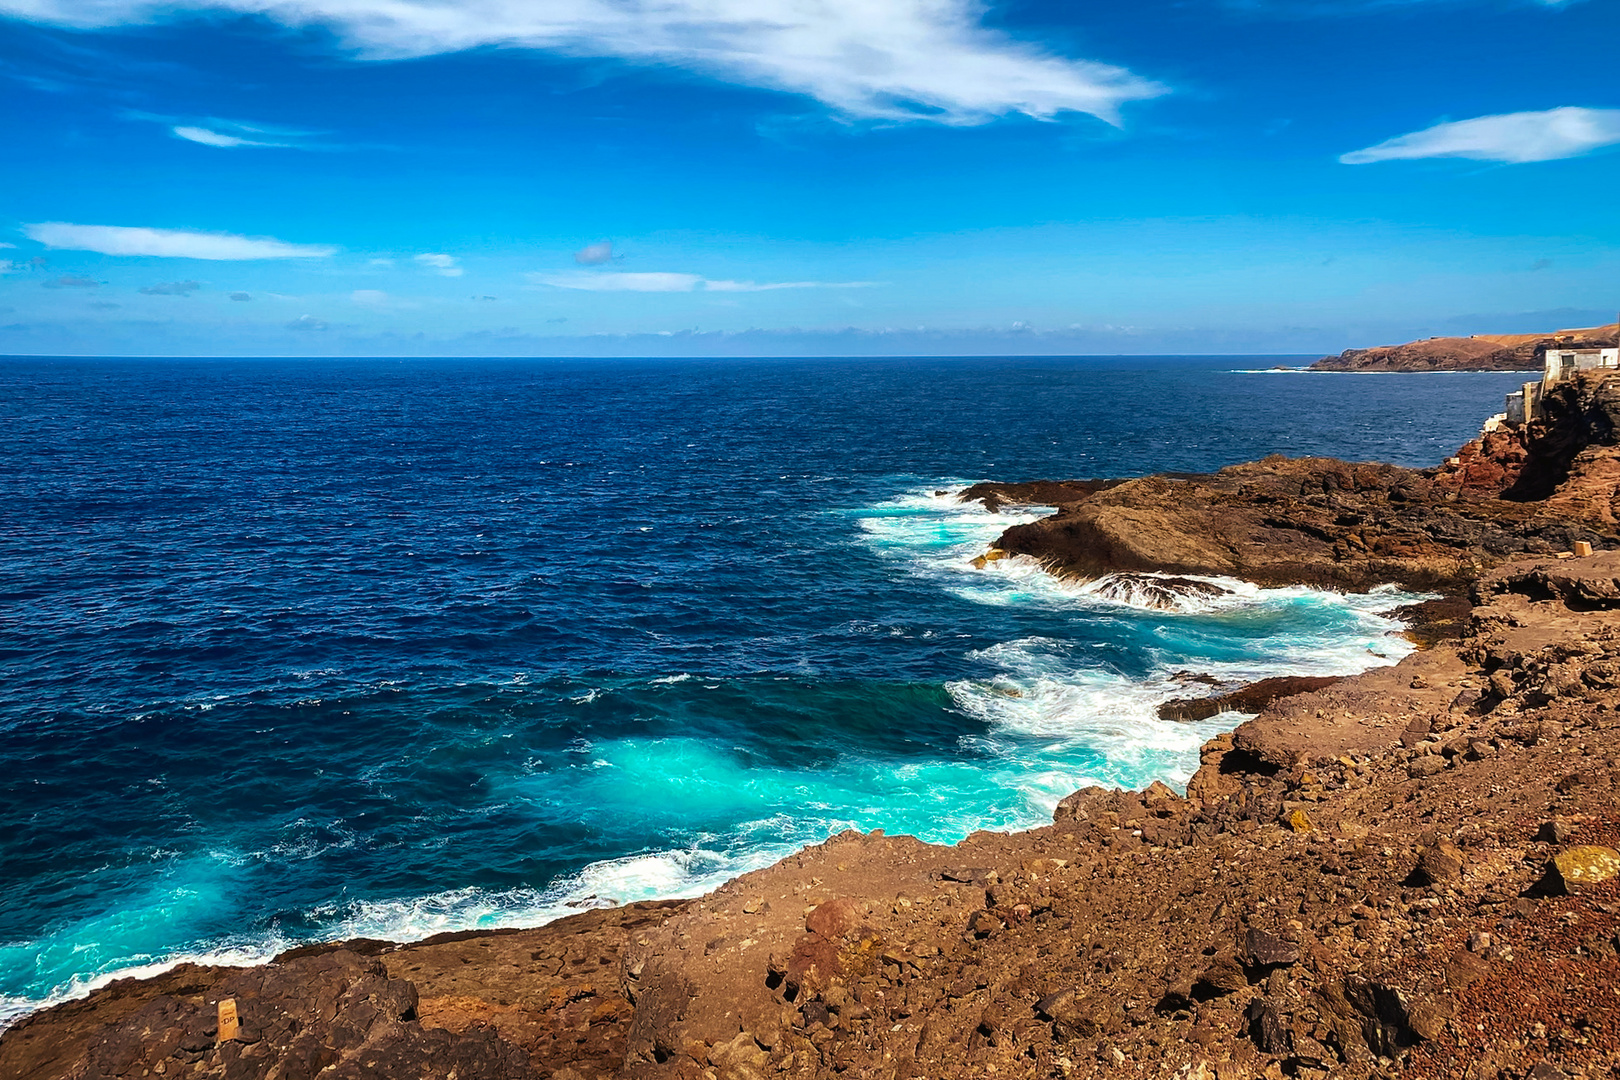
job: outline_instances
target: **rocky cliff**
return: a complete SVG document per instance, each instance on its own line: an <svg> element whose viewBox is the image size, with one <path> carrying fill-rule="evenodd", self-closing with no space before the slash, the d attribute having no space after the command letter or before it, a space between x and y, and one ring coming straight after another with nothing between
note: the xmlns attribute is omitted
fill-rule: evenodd
<svg viewBox="0 0 1620 1080"><path fill-rule="evenodd" d="M1617 326L1603 326L1530 335L1478 335L1467 337L1436 337L1398 345L1347 350L1335 357L1326 357L1311 365L1311 370L1365 372L1483 371L1542 370L1542 353L1553 344L1582 347L1615 345Z"/></svg>
<svg viewBox="0 0 1620 1080"><path fill-rule="evenodd" d="M1615 379L1580 382L1520 450L1553 488L1541 501L1524 499L1526 467L1496 490L1384 466L1274 459L1203 477L1027 488L1028 500L1063 499L1058 515L1021 533L1060 573L1165 570L1363 585L1380 578L1442 582L1467 594L1456 635L1393 666L1272 700L1257 717L1209 743L1184 797L1159 783L1140 793L1086 789L1062 801L1051 826L1013 835L978 833L953 848L848 832L696 900L584 913L539 929L456 935L402 947L369 940L302 949L255 969L183 967L152 980L122 982L29 1018L0 1036L0 1079L203 1077L207 1078L497 1080L1084 1077L1595 1077L1620 1062L1620 642L1620 550L1572 560L1549 550L1581 537L1612 541ZM221 1001L234 1002L240 1028L219 1027Z"/></svg>

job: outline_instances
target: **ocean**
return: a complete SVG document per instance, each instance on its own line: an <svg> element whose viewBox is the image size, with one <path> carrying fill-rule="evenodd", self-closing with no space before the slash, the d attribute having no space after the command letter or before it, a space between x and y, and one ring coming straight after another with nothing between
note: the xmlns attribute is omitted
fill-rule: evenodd
<svg viewBox="0 0 1620 1080"><path fill-rule="evenodd" d="M301 941L361 935L407 940L450 929L539 923L589 906L697 893L848 827L954 841L975 830L1035 827L1076 787L1186 781L1203 740L1238 721L1159 722L1157 703L1190 693L1186 673L1247 680L1283 673L1340 674L1393 662L1410 649L1389 613L1413 597L1388 588L1361 595L1238 586L1233 596L1172 611L1142 609L1051 578L1024 560L969 566L1003 528L1043 512L959 504L952 495L970 481L1133 476L1160 470L1202 471L1280 451L1431 466L1473 435L1523 375L1313 375L1266 372L1274 357L725 360L338 360L3 359L0 375L0 1023L109 980L187 958L250 963Z"/></svg>

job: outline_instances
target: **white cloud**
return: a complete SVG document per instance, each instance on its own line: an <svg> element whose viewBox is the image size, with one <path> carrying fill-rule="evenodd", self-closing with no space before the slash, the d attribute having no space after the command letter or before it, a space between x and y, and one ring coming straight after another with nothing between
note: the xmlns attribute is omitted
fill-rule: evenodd
<svg viewBox="0 0 1620 1080"><path fill-rule="evenodd" d="M286 148L288 144L252 140L246 138L219 133L207 128L185 125L176 125L171 128L172 133L179 138L204 145L221 148L255 147L274 148Z"/></svg>
<svg viewBox="0 0 1620 1080"><path fill-rule="evenodd" d="M391 258L383 257L369 259L369 265L376 267L392 268L395 264L395 260Z"/></svg>
<svg viewBox="0 0 1620 1080"><path fill-rule="evenodd" d="M329 329L330 323L308 314L304 314L286 323L285 328L289 330L300 331L324 331Z"/></svg>
<svg viewBox="0 0 1620 1080"><path fill-rule="evenodd" d="M363 305L374 306L386 303L390 297L386 291L370 289L360 289L352 292L350 298L352 302Z"/></svg>
<svg viewBox="0 0 1620 1080"><path fill-rule="evenodd" d="M1385 141L1374 146L1342 155L1340 161L1347 164L1363 164L1394 160L1448 157L1514 163L1545 161L1579 156L1601 147L1620 143L1620 109L1598 109L1563 107L1544 111L1503 114L1445 123Z"/></svg>
<svg viewBox="0 0 1620 1080"><path fill-rule="evenodd" d="M0 249L13 249L17 247L17 245L9 242L0 242Z"/></svg>
<svg viewBox="0 0 1620 1080"><path fill-rule="evenodd" d="M441 276L454 277L461 277L465 271L457 265L457 259L451 255L439 253L424 253L415 256L415 260L419 265L436 270Z"/></svg>
<svg viewBox="0 0 1620 1080"><path fill-rule="evenodd" d="M20 268L11 260L0 260L0 274L7 274L17 272Z"/></svg>
<svg viewBox="0 0 1620 1080"><path fill-rule="evenodd" d="M573 254L574 261L581 265L599 265L611 261L613 257L612 242L604 241L587 245Z"/></svg>
<svg viewBox="0 0 1620 1080"><path fill-rule="evenodd" d="M262 15L292 26L325 25L370 58L411 58L488 46L515 46L685 68L741 84L809 95L851 117L921 119L955 124L975 123L1015 112L1046 119L1064 111L1085 112L1115 123L1121 103L1160 95L1165 88L1114 65L1065 57L982 25L983 0L443 0L181 0L0 0L0 11L24 19L77 27L104 27L161 20L179 10L220 10Z"/></svg>
<svg viewBox="0 0 1620 1080"><path fill-rule="evenodd" d="M719 292L757 292L787 289L823 288L861 288L881 284L876 282L830 282L808 281L765 283L707 279L695 274L666 272L538 272L525 275L530 282L550 287L585 291L676 292L708 291Z"/></svg>
<svg viewBox="0 0 1620 1080"><path fill-rule="evenodd" d="M337 248L323 245L298 245L271 238L258 238L229 234L135 227L84 225L56 222L25 224L22 229L29 238L55 249L91 251L114 256L148 256L219 260L244 260L321 257L336 254Z"/></svg>

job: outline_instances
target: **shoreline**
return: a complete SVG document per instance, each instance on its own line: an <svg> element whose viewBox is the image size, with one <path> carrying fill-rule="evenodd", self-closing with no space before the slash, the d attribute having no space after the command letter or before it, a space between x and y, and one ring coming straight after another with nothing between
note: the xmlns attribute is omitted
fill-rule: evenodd
<svg viewBox="0 0 1620 1080"><path fill-rule="evenodd" d="M160 981L178 968L223 969L237 970L262 966L325 944L345 940L384 941L399 949L408 949L452 936L495 934L539 930L594 911L699 900L732 879L787 861L827 841L808 842L764 864L715 881L700 879L687 888L596 907L566 901L567 890L559 890L559 900L548 906L556 911L537 922L518 911L486 925L468 926L455 924L414 935L346 938L337 937L306 940L268 939L261 943L226 944L183 952L169 959L151 960L76 981L72 989L7 1015L4 1009L8 1002L0 998L0 1034L41 1013L82 1002L115 983ZM1384 632L1410 640L1421 624L1404 613L1430 602L1423 601L1374 614L1399 626ZM972 832L996 836L1013 836L1048 826L1050 814L1044 812L1024 826L980 828ZM589 873L591 869L623 862L668 855L680 848L626 855L585 865L563 883ZM1259 682L1310 680L1336 682L1362 672L1341 675L1300 677L1286 674L1263 677ZM1186 779L1162 774L1127 790L1143 790L1155 783L1184 789ZM1229 689L1206 699L1213 701L1242 695L1255 681L1223 684ZM1228 730L1254 714L1256 709L1221 709L1219 715L1231 715ZM1159 718L1194 724L1217 717L1215 712L1191 718L1165 716L1161 704ZM918 841L932 847L953 847L950 841ZM541 895L557 890L558 882L536 891ZM951 494L962 495L977 484Z"/></svg>
<svg viewBox="0 0 1620 1080"><path fill-rule="evenodd" d="M1187 555L1156 571L1122 541L1148 494L1175 544L1209 526L1213 504L1236 536L1260 523L1287 559L1232 559L1283 576L1361 581L1391 570L1453 587L1448 634L1398 662L1270 703L1257 717L1206 743L1185 798L1157 783L1140 792L1083 788L1060 803L1053 824L1015 833L976 833L953 846L845 832L696 898L584 912L533 929L457 932L402 946L377 941L296 948L255 969L180 966L152 980L120 980L85 997L32 1014L0 1035L0 1077L131 1076L172 1061L201 1076L319 1044L345 1062L352 1029L406 1075L570 1080L853 1075L908 1077L1151 1075L1158 1076L1361 1075L1399 1066L1407 1076L1455 1075L1447 1061L1493 1060L1510 1069L1620 1062L1620 1006L1579 1000L1585 980L1619 974L1620 877L1586 879L1556 861L1574 850L1620 842L1620 684L1620 569L1616 553L1569 561L1490 549L1465 568L1423 547L1459 520L1485 521L1487 542L1518 527L1544 546L1582 531L1614 546L1615 537L1509 509L1442 515L1414 540L1411 519L1456 500L1413 494L1412 471L1269 459L1200 479L1144 478L1088 492L1012 542L1057 572L1200 573ZM1348 552L1313 512L1364 513L1381 501L1400 510ZM244 1003L250 1036L220 1042L210 1011L223 995ZM1545 955L1538 1000L1524 997L1524 962ZM1277 496L1321 476L1351 478L1314 496ZM1079 520L1083 544L1049 535ZM1289 535L1312 537L1307 559ZM1468 590L1466 619L1453 597Z"/></svg>

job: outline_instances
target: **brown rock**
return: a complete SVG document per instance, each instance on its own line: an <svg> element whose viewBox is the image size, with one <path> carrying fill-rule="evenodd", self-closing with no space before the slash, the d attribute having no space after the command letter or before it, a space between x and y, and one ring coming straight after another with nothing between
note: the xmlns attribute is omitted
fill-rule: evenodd
<svg viewBox="0 0 1620 1080"><path fill-rule="evenodd" d="M844 896L818 905L807 915L805 925L807 930L829 940L841 938L852 932L859 926L862 916L854 901Z"/></svg>
<svg viewBox="0 0 1620 1080"><path fill-rule="evenodd" d="M1300 955L1296 946L1275 935L1260 929L1252 928L1245 933L1245 951L1252 965L1259 967L1268 967L1292 965L1298 962Z"/></svg>
<svg viewBox="0 0 1620 1080"><path fill-rule="evenodd" d="M1420 852L1414 876L1420 884L1432 885L1449 883L1460 878L1464 864L1463 853L1456 845L1446 840L1441 840L1425 848Z"/></svg>
<svg viewBox="0 0 1620 1080"><path fill-rule="evenodd" d="M1209 697L1176 699L1162 703L1157 709L1160 720L1197 721L1225 712L1256 713L1282 698L1323 689L1340 681L1340 677L1281 676L1260 680L1234 691Z"/></svg>
<svg viewBox="0 0 1620 1080"><path fill-rule="evenodd" d="M1234 955L1224 954L1217 957L1205 970L1198 980L1199 985L1215 995L1229 994L1245 988L1249 985L1247 976L1242 965Z"/></svg>

